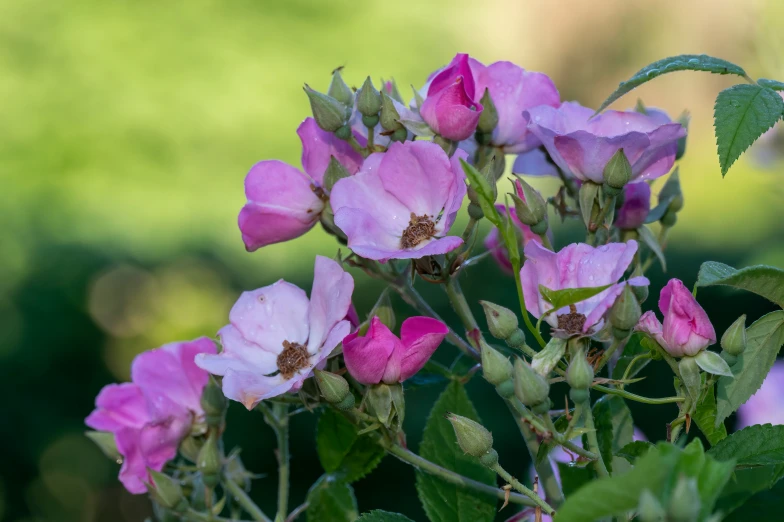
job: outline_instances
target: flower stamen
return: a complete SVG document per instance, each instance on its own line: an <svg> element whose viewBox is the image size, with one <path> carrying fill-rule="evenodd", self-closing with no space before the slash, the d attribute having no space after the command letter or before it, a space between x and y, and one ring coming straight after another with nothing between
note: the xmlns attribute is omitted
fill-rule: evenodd
<svg viewBox="0 0 784 522"><path fill-rule="evenodd" d="M292 343L288 341L283 341L283 351L277 356L277 365L281 374L285 379L289 379L295 375L298 371L308 366L308 362L310 356L305 346L298 343Z"/></svg>
<svg viewBox="0 0 784 522"><path fill-rule="evenodd" d="M570 305L570 312L567 314L562 314L557 316L558 323L557 328L569 334L577 334L582 333L587 317L585 315L577 312L574 305Z"/></svg>
<svg viewBox="0 0 784 522"><path fill-rule="evenodd" d="M429 239L435 235L435 224L431 218L426 214L421 216L417 216L412 212L410 216L410 221L408 226L404 231L401 237L401 248L406 249L413 248L424 241Z"/></svg>

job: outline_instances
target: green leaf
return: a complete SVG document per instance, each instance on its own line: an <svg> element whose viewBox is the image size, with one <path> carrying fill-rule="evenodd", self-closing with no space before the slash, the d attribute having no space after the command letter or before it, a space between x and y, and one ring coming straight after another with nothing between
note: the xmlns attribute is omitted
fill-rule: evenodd
<svg viewBox="0 0 784 522"><path fill-rule="evenodd" d="M605 395L594 404L593 413L599 448L604 462L610 472L622 471L628 468L628 462L614 455L627 445L632 442L634 429L631 413L622 397Z"/></svg>
<svg viewBox="0 0 784 522"><path fill-rule="evenodd" d="M436 135L424 121L413 120L407 119L401 119L397 121L399 121L408 131L412 132L415 136L432 137Z"/></svg>
<svg viewBox="0 0 784 522"><path fill-rule="evenodd" d="M666 271L666 258L662 250L658 240L653 234L648 227L642 225L637 230L640 239L653 253L658 259L662 267L662 271Z"/></svg>
<svg viewBox="0 0 784 522"><path fill-rule="evenodd" d="M730 167L747 148L760 136L769 129L781 118L784 111L784 101L778 93L771 89L755 85L742 84L731 87L719 93L714 106L714 123L718 149L719 160L723 176Z"/></svg>
<svg viewBox="0 0 784 522"><path fill-rule="evenodd" d="M421 456L441 466L478 481L491 485L496 485L495 473L481 465L477 459L463 454L456 442L453 428L445 416L448 411L479 422L479 418L462 385L453 381L446 388L433 407L427 421L420 449ZM419 498L429 519L433 522L489 522L494 519L497 501L493 497L461 488L445 482L438 478L421 472L417 472L416 485Z"/></svg>
<svg viewBox="0 0 784 522"><path fill-rule="evenodd" d="M554 308L547 313L549 313L557 311L565 307L588 299L608 289L612 284L596 287L572 288L557 290L551 290L539 284L539 289L544 300L551 304Z"/></svg>
<svg viewBox="0 0 784 522"><path fill-rule="evenodd" d="M694 357L697 365L704 371L714 375L725 376L732 378L733 376L728 364L720 355L715 352L704 350Z"/></svg>
<svg viewBox="0 0 784 522"><path fill-rule="evenodd" d="M711 444L715 446L718 442L727 437L727 431L723 422L716 424L716 414L717 414L714 388L712 385L704 394L701 401L697 406L692 418Z"/></svg>
<svg viewBox="0 0 784 522"><path fill-rule="evenodd" d="M766 79L759 79L757 82L758 85L778 91L784 91L784 83L776 80Z"/></svg>
<svg viewBox="0 0 784 522"><path fill-rule="evenodd" d="M493 224L498 227L502 227L502 220L500 215L495 207L495 201L496 197L492 188L482 174L473 166L461 159L460 161L463 169L469 181L470 185L476 192L479 197L480 206L486 218Z"/></svg>
<svg viewBox="0 0 784 522"><path fill-rule="evenodd" d="M362 515L356 522L414 522L407 517L401 514L389 512L381 510L373 510Z"/></svg>
<svg viewBox="0 0 784 522"><path fill-rule="evenodd" d="M745 71L740 67L724 60L705 55L680 55L663 59L650 64L637 72L629 80L620 83L619 87L604 101L597 111L597 113L602 111L615 101L635 88L657 77L667 73L686 70L710 72L716 74L731 74L746 77Z"/></svg>
<svg viewBox="0 0 784 522"><path fill-rule="evenodd" d="M708 453L719 460L726 460L735 459L737 466L759 466L784 464L784 425L766 425L753 425L734 433L713 447Z"/></svg>
<svg viewBox="0 0 784 522"><path fill-rule="evenodd" d="M722 285L753 292L771 301L784 309L784 270L770 266L760 265L751 266L741 269L736 269L725 264L713 261L709 261L702 264L699 271L696 286L702 287Z"/></svg>
<svg viewBox="0 0 784 522"><path fill-rule="evenodd" d="M726 513L730 513L740 507L753 496L784 482L779 482L784 474L784 465L778 465L736 470L733 479L725 485L716 503L716 509ZM738 512L744 515L744 520L748 520L748 513L745 509Z"/></svg>
<svg viewBox="0 0 784 522"><path fill-rule="evenodd" d="M702 468L697 475L698 486L701 502L701 515L703 520L713 511L717 500L721 494L724 488L732 476L735 466L733 461L722 462L714 459L708 455L705 459Z"/></svg>
<svg viewBox="0 0 784 522"><path fill-rule="evenodd" d="M354 522L358 516L358 510L352 487L344 481L333 475L325 474L312 486L307 496L308 507L306 513L308 521L329 522Z"/></svg>
<svg viewBox="0 0 784 522"><path fill-rule="evenodd" d="M353 424L334 410L328 409L320 416L317 428L317 438L316 443L319 459L325 471L339 477L348 482L353 482L365 476L375 468L384 456L385 451L368 436L358 436L356 428Z"/></svg>
<svg viewBox="0 0 784 522"><path fill-rule="evenodd" d="M564 494L567 498L594 478L594 471L589 467L560 462L557 463L563 491Z"/></svg>
<svg viewBox="0 0 784 522"><path fill-rule="evenodd" d="M634 464L636 460L645 455L656 446L648 441L633 441L625 446L615 453L616 456L626 459L629 463Z"/></svg>
<svg viewBox="0 0 784 522"><path fill-rule="evenodd" d="M643 334L636 332L631 336L618 360L613 368L612 378L618 380L622 378L632 360L639 355L645 354L651 351L642 344L642 339L648 338ZM635 364L632 370L626 378L632 378L636 375L649 363L651 359L639 359Z"/></svg>
<svg viewBox="0 0 784 522"><path fill-rule="evenodd" d="M746 522L750 519L749 514L753 512L753 518L754 522L780 522L782 517L782 498L784 498L784 482L778 482L770 489L766 488L762 488L755 494L750 489L746 491L752 493L741 502L743 509L735 511L727 517L723 518L724 522ZM736 480L740 481L743 478L739 475ZM751 481L746 480L746 485ZM722 511L728 511L726 508Z"/></svg>
<svg viewBox="0 0 784 522"><path fill-rule="evenodd" d="M717 393L717 412L715 424L717 426L751 397L760 387L775 361L780 348L784 342L784 311L778 310L762 317L753 323L746 331L747 342L745 350L731 367L734 378L722 377L718 380Z"/></svg>
<svg viewBox="0 0 784 522"><path fill-rule="evenodd" d="M545 439L540 445L535 460L535 467L538 467L548 456L550 452L557 444L553 439ZM569 422L566 415L561 415L554 423L555 430L562 433L568 428ZM572 438L576 438L579 434L575 429ZM570 416L574 414L574 409L569 411Z"/></svg>

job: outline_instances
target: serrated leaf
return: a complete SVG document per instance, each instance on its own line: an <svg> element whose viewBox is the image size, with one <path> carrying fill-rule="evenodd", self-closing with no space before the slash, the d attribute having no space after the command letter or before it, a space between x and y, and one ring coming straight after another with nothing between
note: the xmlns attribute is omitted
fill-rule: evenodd
<svg viewBox="0 0 784 522"><path fill-rule="evenodd" d="M356 522L414 522L407 517L401 514L389 512L381 510L373 510L362 515Z"/></svg>
<svg viewBox="0 0 784 522"><path fill-rule="evenodd" d="M759 79L757 82L758 85L772 89L778 91L784 91L784 83L776 80L766 79Z"/></svg>
<svg viewBox="0 0 784 522"><path fill-rule="evenodd" d="M495 202L496 196L488 182L476 168L465 161L461 159L460 162L471 186L476 192L479 197L480 206L486 218L493 224L500 228L502 225L502 219L495 206Z"/></svg>
<svg viewBox="0 0 784 522"><path fill-rule="evenodd" d="M633 441L625 446L615 453L616 456L626 459L629 463L634 464L636 460L645 455L656 446L648 441Z"/></svg>
<svg viewBox="0 0 784 522"><path fill-rule="evenodd" d="M663 271L666 272L666 259L658 240L653 234L647 226L643 225L637 229L640 240L651 250L660 262Z"/></svg>
<svg viewBox="0 0 784 522"><path fill-rule="evenodd" d="M333 410L327 409L320 417L317 428L317 438L316 442L319 459L325 471L343 479L347 482L353 482L362 478L374 469L382 459L386 452L368 436L358 436L356 427L341 415Z"/></svg>
<svg viewBox="0 0 784 522"><path fill-rule="evenodd" d="M643 346L642 341L646 337L643 333L636 332L630 338L623 350L621 355L613 367L612 378L619 381L623 376L632 360L639 355L651 352L647 347ZM651 359L638 359L627 378L632 378L640 372L649 363Z"/></svg>
<svg viewBox="0 0 784 522"><path fill-rule="evenodd" d="M746 331L746 348L731 367L734 378L722 377L718 380L717 391L717 404L716 427L742 405L759 389L775 361L780 348L784 342L784 311L778 310L764 316L753 323Z"/></svg>
<svg viewBox="0 0 784 522"><path fill-rule="evenodd" d="M593 470L589 467L573 465L568 463L558 462L557 464L564 496L568 497L580 488L595 478Z"/></svg>
<svg viewBox="0 0 784 522"><path fill-rule="evenodd" d="M444 414L451 412L479 422L478 416L462 385L453 381L446 388L433 407L427 421L420 449L421 456L441 466L478 481L491 485L496 485L495 473L481 465L476 458L463 454L456 442L454 431ZM433 522L489 522L494 519L497 502L495 498L447 483L437 477L417 471L416 485L419 498L429 519Z"/></svg>
<svg viewBox="0 0 784 522"><path fill-rule="evenodd" d="M713 447L708 453L718 460L735 460L738 466L760 466L784 464L784 425L774 425L766 424L750 426L732 434Z"/></svg>
<svg viewBox="0 0 784 522"><path fill-rule="evenodd" d="M399 123L403 125L406 129L416 136L427 137L431 137L435 136L434 131L428 126L426 122L418 120L404 119L398 119Z"/></svg>
<svg viewBox="0 0 784 522"><path fill-rule="evenodd" d="M699 428L709 441L713 446L723 439L727 437L727 431L723 422L716 425L716 404L714 388L712 385L704 394L701 401L697 406L692 418Z"/></svg>
<svg viewBox="0 0 784 522"><path fill-rule="evenodd" d="M571 288L559 290L552 290L540 284L539 289L543 299L552 305L553 309L547 313L558 311L567 306L578 303L597 295L609 288L612 284L596 287Z"/></svg>
<svg viewBox="0 0 784 522"><path fill-rule="evenodd" d="M722 75L731 74L746 77L746 73L741 67L721 59L705 55L680 55L662 59L652 63L635 73L629 80L620 83L618 89L609 96L598 109L597 113L602 111L615 101L635 88L657 77L667 73L686 70L709 72Z"/></svg>
<svg viewBox="0 0 784 522"><path fill-rule="evenodd" d="M358 516L358 510L352 487L344 481L333 475L325 474L312 486L307 496L308 507L306 513L307 521L330 522L354 522Z"/></svg>
<svg viewBox="0 0 784 522"><path fill-rule="evenodd" d="M698 486L701 502L701 519L705 520L708 515L713 512L715 504L722 491L732 476L735 466L733 461L722 462L714 459L709 455L704 461L703 465L697 476Z"/></svg>
<svg viewBox="0 0 784 522"><path fill-rule="evenodd" d="M628 469L628 463L620 458L614 458L615 454L628 444L632 442L634 429L631 413L622 397L606 395L596 401L593 407L593 414L599 448L604 462L607 468L612 474Z"/></svg>
<svg viewBox="0 0 784 522"><path fill-rule="evenodd" d="M758 85L748 85L744 84L734 86L719 93L714 106L714 124L722 176L726 174L729 168L750 145L781 118L784 111L784 101L779 94L769 88L762 87Z"/></svg>
<svg viewBox="0 0 784 522"><path fill-rule="evenodd" d="M702 264L699 271L696 286L702 287L722 285L753 292L784 308L784 270L774 267L762 265L758 265L737 269L722 263L709 261Z"/></svg>
<svg viewBox="0 0 784 522"><path fill-rule="evenodd" d="M750 513L753 513L753 522L780 522L782 515L782 498L784 498L784 482L780 481L768 486L769 478L764 476L755 489L749 486L754 483L751 478L744 476L752 472L761 476L763 471L768 473L768 477L777 473L768 467L751 470L743 470L739 472L732 486L745 486L745 490L737 492L733 495L721 496L718 507L725 513L732 511L730 515L722 519L726 522L748 522ZM733 507L728 506L728 500L732 500ZM733 509L740 506L744 508L737 510Z"/></svg>
<svg viewBox="0 0 784 522"><path fill-rule="evenodd" d="M706 350L702 350L695 358L696 363L702 370L711 374L733 378L733 375L726 361L718 354L714 352Z"/></svg>

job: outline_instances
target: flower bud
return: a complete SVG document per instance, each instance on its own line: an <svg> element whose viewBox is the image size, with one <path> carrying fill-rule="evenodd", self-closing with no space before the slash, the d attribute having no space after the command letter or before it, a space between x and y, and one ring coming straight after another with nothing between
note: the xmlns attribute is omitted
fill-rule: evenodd
<svg viewBox="0 0 784 522"><path fill-rule="evenodd" d="M196 462L198 470L201 473L204 484L213 489L219 482L222 460L220 451L218 447L216 431L212 430L206 442L201 449Z"/></svg>
<svg viewBox="0 0 784 522"><path fill-rule="evenodd" d="M617 196L632 177L632 169L628 159L624 153L623 149L619 149L612 157L606 165L603 172L604 186L605 193L610 196Z"/></svg>
<svg viewBox="0 0 784 522"><path fill-rule="evenodd" d="M515 204L515 211L517 216L522 223L532 227L547 219L547 212L546 203L538 191L521 179L517 179L514 183L516 188L515 194L511 194Z"/></svg>
<svg viewBox="0 0 784 522"><path fill-rule="evenodd" d="M451 413L447 413L446 417L452 425L456 436L458 445L464 453L479 458L493 450L493 438L491 433L484 427L480 424L470 419Z"/></svg>
<svg viewBox="0 0 784 522"><path fill-rule="evenodd" d="M679 170L676 168L665 183L660 192L658 198L659 203L669 200L668 212L665 214L665 218L669 213L678 213L683 207L684 201L679 179ZM665 220L663 216L662 221Z"/></svg>
<svg viewBox="0 0 784 522"><path fill-rule="evenodd" d="M335 131L335 136L342 140L349 140L352 136L352 128L348 125L344 125L340 127Z"/></svg>
<svg viewBox="0 0 784 522"><path fill-rule="evenodd" d="M347 107L352 108L354 101L354 92L343 80L339 70L337 70L333 73L331 82L328 90L327 95L335 99Z"/></svg>
<svg viewBox="0 0 784 522"><path fill-rule="evenodd" d="M637 511L640 522L664 522L666 514L659 500L648 490L644 490L640 497Z"/></svg>
<svg viewBox="0 0 784 522"><path fill-rule="evenodd" d="M493 197L497 196L497 186L495 177L492 168L485 167L479 171L480 175L484 178L493 190ZM467 188L467 196L471 204L477 207L481 208L478 194L473 186L469 184Z"/></svg>
<svg viewBox="0 0 784 522"><path fill-rule="evenodd" d="M342 178L349 177L350 173L348 171L334 156L330 156L330 160L324 175L324 187L327 191L331 191L335 183Z"/></svg>
<svg viewBox="0 0 784 522"><path fill-rule="evenodd" d="M395 107L392 98L385 93L381 93L381 97L382 101L381 106L380 122L382 127L387 131L394 131L403 127L399 122L400 117L399 113Z"/></svg>
<svg viewBox="0 0 784 522"><path fill-rule="evenodd" d="M641 308L636 296L634 294L633 287L627 284L611 308L609 316L610 323L613 327L613 333L618 339L622 339L626 338L639 320L642 314Z"/></svg>
<svg viewBox="0 0 784 522"><path fill-rule="evenodd" d="M581 186L579 190L579 202L581 214L586 228L589 228L594 218L598 213L598 203L599 193L601 186L591 181L585 181Z"/></svg>
<svg viewBox="0 0 784 522"><path fill-rule="evenodd" d="M528 363L519 358L514 362L514 371L515 395L524 405L532 407L545 403L548 399L550 386L548 381L533 370Z"/></svg>
<svg viewBox="0 0 784 522"><path fill-rule="evenodd" d="M513 368L512 364L507 357L489 345L482 341L481 344L481 356L483 376L489 382L495 386L497 386L506 381L510 380L513 376Z"/></svg>
<svg viewBox="0 0 784 522"><path fill-rule="evenodd" d="M367 116L376 116L381 109L382 103L381 94L376 90L370 77L368 76L363 85L357 93L357 108L362 115Z"/></svg>
<svg viewBox="0 0 784 522"><path fill-rule="evenodd" d="M556 337L552 337L544 348L535 354L532 359L531 366L538 374L546 378L555 367L564 355L566 350L567 340Z"/></svg>
<svg viewBox="0 0 784 522"><path fill-rule="evenodd" d="M348 120L350 113L350 109L333 97L318 92L312 89L306 84L304 89L309 99L313 116L318 126L322 129L328 132L335 132L344 127ZM349 136L340 139L347 139L350 135L350 127L349 129Z"/></svg>
<svg viewBox="0 0 784 522"><path fill-rule="evenodd" d="M588 361L585 355L584 349L580 347L572 357L566 375L567 382L571 388L583 390L587 390L592 384L594 376L594 371L593 367Z"/></svg>
<svg viewBox="0 0 784 522"><path fill-rule="evenodd" d="M254 478L258 478L257 476L249 472L244 466L239 455L239 452L235 450L228 457L224 465L223 474L226 480L230 480L243 489L246 490L250 487L250 481Z"/></svg>
<svg viewBox="0 0 784 522"><path fill-rule="evenodd" d="M172 510L178 513L185 511L187 508L187 501L184 496L179 482L169 476L151 469L148 469L152 482L147 484L147 488L151 496L161 507Z"/></svg>
<svg viewBox="0 0 784 522"><path fill-rule="evenodd" d="M405 412L405 405L402 387L400 384L390 384L380 383L368 387L366 398L371 411L384 426L390 427L394 424L399 428L402 424Z"/></svg>
<svg viewBox="0 0 784 522"><path fill-rule="evenodd" d="M180 443L179 450L180 454L190 461L195 463L197 461L199 452L203 444L203 443L198 437L188 436Z"/></svg>
<svg viewBox="0 0 784 522"><path fill-rule="evenodd" d="M408 130L402 127L393 132L391 137L391 141L396 142L404 142L408 136Z"/></svg>
<svg viewBox="0 0 784 522"><path fill-rule="evenodd" d="M637 286L631 286L632 291L640 304L646 301L649 295L649 289L648 285L641 285ZM641 265L638 263L635 268L630 277L631 278L639 277L645 275L642 271Z"/></svg>
<svg viewBox="0 0 784 522"><path fill-rule="evenodd" d="M486 88L480 102L484 109L479 118L477 128L480 132L486 135L491 134L498 124L499 118L497 110L492 100L488 89Z"/></svg>
<svg viewBox="0 0 784 522"><path fill-rule="evenodd" d="M678 366L682 382L691 398L694 402L698 401L701 389L701 382L700 369L694 357L690 356L685 356L679 361Z"/></svg>
<svg viewBox="0 0 784 522"><path fill-rule="evenodd" d="M682 475L680 476L676 485L672 492L668 508L669 519L673 522L695 522L698 518L701 508L700 495L695 478L688 478Z"/></svg>
<svg viewBox="0 0 784 522"><path fill-rule="evenodd" d="M394 100L400 103L405 103L399 91L395 80L394 79L386 81L382 80L382 93L387 95Z"/></svg>
<svg viewBox="0 0 784 522"><path fill-rule="evenodd" d="M122 457L117 448L115 438L113 433L101 431L88 431L84 434L96 444L101 451L108 457L114 461L120 463L122 462Z"/></svg>
<svg viewBox="0 0 784 522"><path fill-rule="evenodd" d="M677 145L676 160L681 159L685 153L686 149L686 144L687 136L683 136L677 140ZM678 118L676 121L682 125L687 130L689 125L690 119L690 115L688 111L684 111Z"/></svg>
<svg viewBox="0 0 784 522"><path fill-rule="evenodd" d="M317 384L322 395L326 401L332 404L341 404L350 397L352 404L354 398L350 391L348 382L342 377L336 374L321 370L315 369L314 373Z"/></svg>
<svg viewBox="0 0 784 522"><path fill-rule="evenodd" d="M369 314L369 318L378 317L381 322L390 330L394 330L396 326L396 318L388 291L381 292L382 293Z"/></svg>
<svg viewBox="0 0 784 522"><path fill-rule="evenodd" d="M514 312L506 308L487 301L479 301L484 310L489 330L493 337L500 340L506 340L518 327L518 318Z"/></svg>
<svg viewBox="0 0 784 522"><path fill-rule="evenodd" d="M215 381L213 377L211 377L202 392L200 402L205 414L205 418L209 426L217 426L221 424L227 407L227 401L220 387Z"/></svg>
<svg viewBox="0 0 784 522"><path fill-rule="evenodd" d="M746 328L745 330L746 315L744 314L737 319L725 332L721 338L720 343L723 350L736 357L742 354L746 346Z"/></svg>

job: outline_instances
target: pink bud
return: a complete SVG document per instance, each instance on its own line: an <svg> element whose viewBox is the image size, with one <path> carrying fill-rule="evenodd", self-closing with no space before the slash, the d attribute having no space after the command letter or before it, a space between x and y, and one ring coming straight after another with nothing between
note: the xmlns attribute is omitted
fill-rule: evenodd
<svg viewBox="0 0 784 522"><path fill-rule="evenodd" d="M617 213L615 224L619 229L636 229L643 225L650 210L650 204L651 190L649 185L643 181L636 183L629 183L624 188L624 199L623 204Z"/></svg>
<svg viewBox="0 0 784 522"><path fill-rule="evenodd" d="M459 141L469 138L475 132L483 107L475 98L475 80L466 54L458 54L448 66L433 77L429 85L427 97L420 108L420 115L436 133L450 140Z"/></svg>

